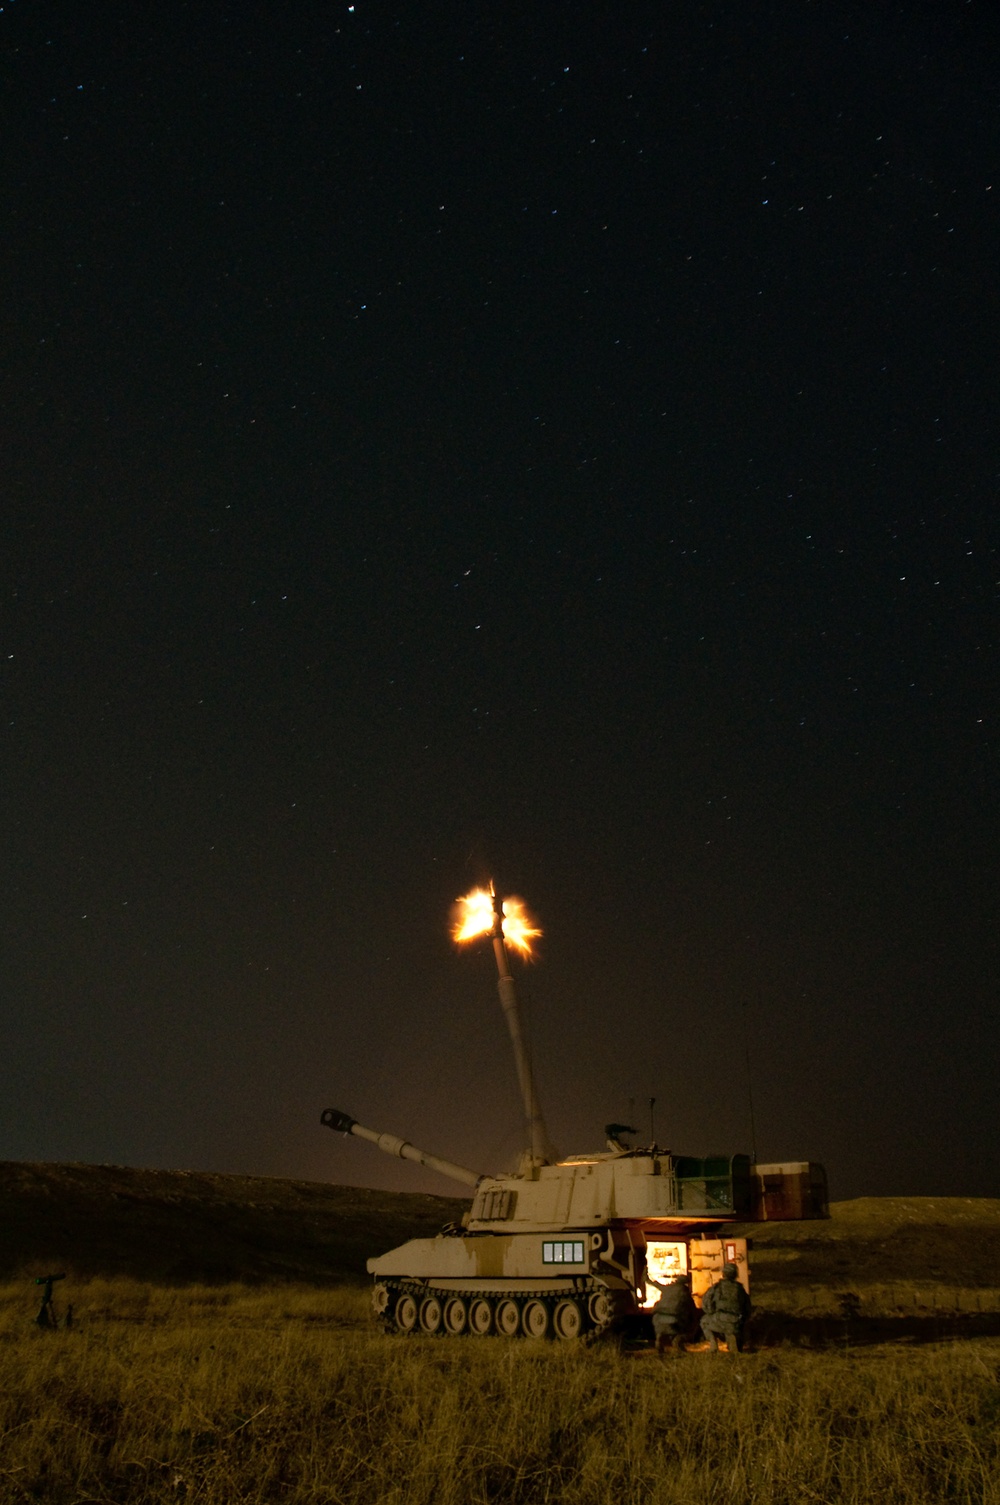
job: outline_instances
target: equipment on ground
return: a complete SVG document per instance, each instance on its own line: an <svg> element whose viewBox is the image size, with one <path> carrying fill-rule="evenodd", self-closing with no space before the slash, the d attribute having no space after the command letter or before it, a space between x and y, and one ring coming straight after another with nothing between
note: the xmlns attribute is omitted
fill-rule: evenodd
<svg viewBox="0 0 1000 1505"><path fill-rule="evenodd" d="M65 1272L60 1272L34 1278L34 1284L44 1286L41 1304L34 1320L38 1327L42 1329L53 1329L58 1327L58 1318L56 1314L53 1299L53 1284L66 1278ZM72 1326L72 1316L68 1315L67 1325ZM68 1313L72 1313L71 1306Z"/></svg>

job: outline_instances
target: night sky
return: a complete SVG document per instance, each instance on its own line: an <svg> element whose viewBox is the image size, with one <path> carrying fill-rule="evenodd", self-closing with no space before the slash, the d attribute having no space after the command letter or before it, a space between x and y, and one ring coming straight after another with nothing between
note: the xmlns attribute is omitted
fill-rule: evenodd
<svg viewBox="0 0 1000 1505"><path fill-rule="evenodd" d="M902 4L620 0L203 0L159 6L3 0L0 389L2 456L2 877L0 1158L91 1161L283 1175L451 1194L454 1185L319 1127L328 1105L480 1170L507 1166L520 1148L520 1102L488 944L457 953L447 934L451 901L486 878L524 898L546 931L535 964L519 969L548 1128L564 1154L601 1147L607 1119L645 1124L655 1094L657 1139L684 1154L749 1152L748 1055L759 1158L823 1160L833 1194L1000 1194L997 1081L1000 482L998 11L983 0Z"/></svg>

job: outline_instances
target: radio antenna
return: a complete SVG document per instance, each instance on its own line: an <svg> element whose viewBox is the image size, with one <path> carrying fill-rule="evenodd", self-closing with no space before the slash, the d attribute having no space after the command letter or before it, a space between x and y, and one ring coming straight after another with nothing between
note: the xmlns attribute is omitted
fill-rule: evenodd
<svg viewBox="0 0 1000 1505"><path fill-rule="evenodd" d="M744 1033L744 1048L750 1128L752 1159L754 1164L757 1160L757 1151L751 1061L749 1031L749 1005L745 999L742 1006ZM761 1003L761 990L758 988L758 1003Z"/></svg>

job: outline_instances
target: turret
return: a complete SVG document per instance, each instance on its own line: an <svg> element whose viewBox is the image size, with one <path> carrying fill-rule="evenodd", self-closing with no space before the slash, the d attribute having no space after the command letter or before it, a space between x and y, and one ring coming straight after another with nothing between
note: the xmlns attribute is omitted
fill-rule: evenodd
<svg viewBox="0 0 1000 1505"><path fill-rule="evenodd" d="M652 1225L664 1219L679 1227L731 1221L751 1216L753 1191L750 1161L746 1156L696 1158L674 1156L668 1151L652 1147L638 1151L596 1152L537 1167L517 1175L482 1178L465 1222L470 1231L521 1232L595 1228L608 1223Z"/></svg>

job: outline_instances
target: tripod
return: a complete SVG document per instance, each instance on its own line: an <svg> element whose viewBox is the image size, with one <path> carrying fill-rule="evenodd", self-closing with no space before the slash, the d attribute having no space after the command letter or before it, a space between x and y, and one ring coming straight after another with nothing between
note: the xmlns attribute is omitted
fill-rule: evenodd
<svg viewBox="0 0 1000 1505"><path fill-rule="evenodd" d="M53 1295L53 1283L65 1278L65 1272L35 1278L34 1284L44 1286L41 1304L34 1320L40 1329L46 1330L58 1328L58 1318L54 1308ZM72 1325L72 1307L67 1312L66 1325Z"/></svg>

